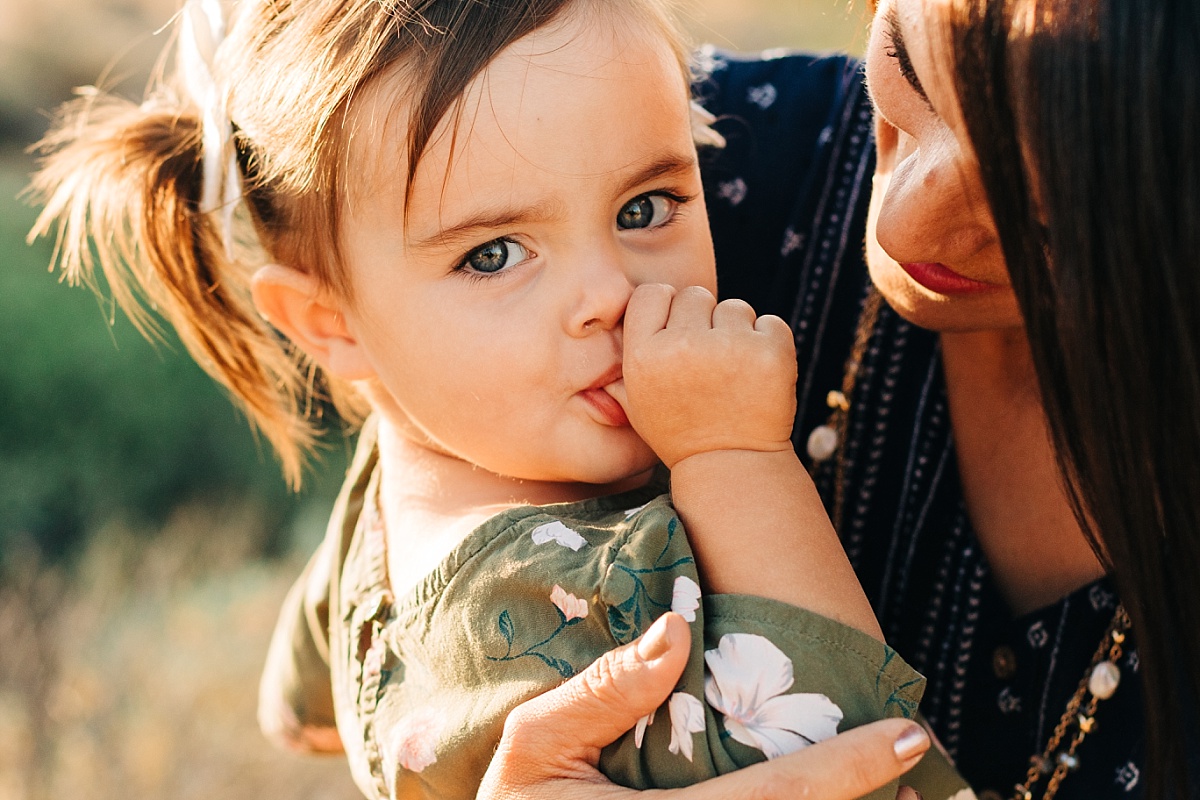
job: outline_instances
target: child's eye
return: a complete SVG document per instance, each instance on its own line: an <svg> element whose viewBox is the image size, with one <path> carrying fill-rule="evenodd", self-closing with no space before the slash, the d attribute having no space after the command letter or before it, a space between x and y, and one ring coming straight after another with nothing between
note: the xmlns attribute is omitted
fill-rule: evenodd
<svg viewBox="0 0 1200 800"><path fill-rule="evenodd" d="M616 219L618 228L626 230L656 228L670 221L678 204L687 199L663 193L647 193L634 198L621 208Z"/></svg>
<svg viewBox="0 0 1200 800"><path fill-rule="evenodd" d="M524 246L508 238L499 238L488 242L467 253L456 269L461 270L468 270L485 275L498 273L506 268L527 260L530 254Z"/></svg>

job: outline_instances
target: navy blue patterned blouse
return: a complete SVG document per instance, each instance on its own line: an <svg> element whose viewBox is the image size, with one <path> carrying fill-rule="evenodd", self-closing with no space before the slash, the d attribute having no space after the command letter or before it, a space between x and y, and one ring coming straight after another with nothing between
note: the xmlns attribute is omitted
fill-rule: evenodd
<svg viewBox="0 0 1200 800"><path fill-rule="evenodd" d="M1082 588L1052 606L1015 618L999 593L965 511L947 405L937 336L905 322L885 305L860 372L844 452L846 480L842 539L891 645L929 679L922 710L969 782L984 800L1011 797L1035 753L1040 754L1089 665L1118 601L1107 579ZM781 315L794 329L800 367L795 441L802 457L808 433L827 419L826 392L840 387L860 307L869 286L861 250L873 162L871 112L858 63L842 57L743 59L707 52L708 75L696 85L698 98L721 119L714 127L728 139L727 148L704 153L706 189L723 296L746 298L758 312ZM1144 744L1137 653L1131 636L1119 666L1124 677L1115 695L1098 706L1096 730L1079 746L1079 769L1063 780L1059 800L1142 797ZM833 494L833 468L822 467L816 481L829 505Z"/></svg>

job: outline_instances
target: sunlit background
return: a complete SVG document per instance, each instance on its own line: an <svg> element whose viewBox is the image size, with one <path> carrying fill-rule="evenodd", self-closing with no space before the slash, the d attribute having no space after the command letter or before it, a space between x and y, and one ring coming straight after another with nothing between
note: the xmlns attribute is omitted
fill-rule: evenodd
<svg viewBox="0 0 1200 800"><path fill-rule="evenodd" d="M35 162L28 148L44 133L51 112L76 86L96 84L138 97L162 45L177 0L0 0L0 800L77 797L89 800L357 798L341 759L312 759L275 752L258 735L253 713L259 667L281 597L320 536L347 449L335 435L301 495L287 492L271 454L224 397L171 340L153 347L138 337L126 320L85 289L65 287L49 271L51 243L24 244L36 211L19 198ZM863 7L848 12L845 0L695 0L683 10L695 38L733 49L860 50Z"/></svg>

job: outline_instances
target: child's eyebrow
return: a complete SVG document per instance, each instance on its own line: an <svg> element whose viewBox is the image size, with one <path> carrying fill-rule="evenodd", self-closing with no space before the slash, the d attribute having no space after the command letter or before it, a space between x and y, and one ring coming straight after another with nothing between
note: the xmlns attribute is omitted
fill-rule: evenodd
<svg viewBox="0 0 1200 800"><path fill-rule="evenodd" d="M623 194L652 181L664 177L681 175L689 172L696 168L697 161L694 153L685 155L669 153L649 163L644 167L638 170L622 182L617 193Z"/></svg>
<svg viewBox="0 0 1200 800"><path fill-rule="evenodd" d="M524 207L491 209L484 210L440 230L429 236L414 240L411 246L419 249L434 248L444 248L473 238L482 232L508 228L516 225L543 222L562 212L557 203L548 201ZM671 153L654 160L622 180L615 190L615 194L621 195L657 179L688 173L697 167L695 155L683 155Z"/></svg>
<svg viewBox="0 0 1200 800"><path fill-rule="evenodd" d="M473 238L480 232L506 228L523 223L533 223L545 221L556 216L557 203L545 202L519 208L488 209L480 212L448 227L440 229L432 235L415 240L411 246L420 249L449 247Z"/></svg>

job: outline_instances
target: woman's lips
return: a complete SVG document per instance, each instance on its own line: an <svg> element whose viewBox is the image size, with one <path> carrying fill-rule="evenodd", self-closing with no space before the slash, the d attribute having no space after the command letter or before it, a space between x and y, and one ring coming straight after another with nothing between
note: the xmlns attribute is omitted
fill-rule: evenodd
<svg viewBox="0 0 1200 800"><path fill-rule="evenodd" d="M901 268L920 285L936 293L946 295L955 295L979 293L999 290L999 286L967 278L953 271L941 263L920 262L922 263L900 263Z"/></svg>
<svg viewBox="0 0 1200 800"><path fill-rule="evenodd" d="M588 388L579 393L583 398L597 413L598 421L613 427L628 427L630 423L622 406L603 388Z"/></svg>

